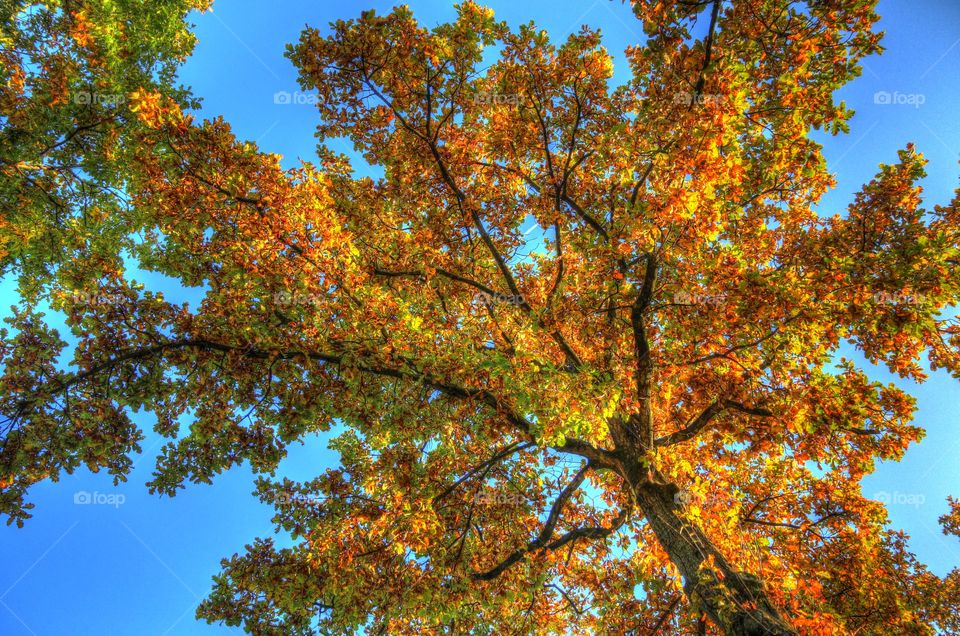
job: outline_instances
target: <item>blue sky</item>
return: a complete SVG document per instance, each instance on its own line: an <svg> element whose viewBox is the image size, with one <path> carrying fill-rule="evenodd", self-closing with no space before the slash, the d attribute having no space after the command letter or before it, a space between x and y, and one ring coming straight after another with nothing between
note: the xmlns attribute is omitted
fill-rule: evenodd
<svg viewBox="0 0 960 636"><path fill-rule="evenodd" d="M272 532L271 509L252 499L252 475L244 468L220 476L212 486L192 486L172 500L147 495L144 484L150 477L158 440L149 435L128 483L114 488L108 475L83 473L38 485L30 495L37 508L25 528L0 527L0 635L171 635L240 633L227 628L195 622L194 607L206 593L221 558L242 550L245 543ZM862 77L840 93L856 112L849 135L824 139L829 166L838 176L838 188L826 197L823 212L842 211L860 185L874 176L879 162L894 162L897 151L911 141L931 160L924 184L927 204L946 203L959 184L960 121L955 114L960 97L960 4L954 0L880 1L886 54L868 60ZM224 115L240 137L256 141L264 151L283 153L287 167L314 156L316 115L311 104L275 104L275 93L298 91L295 68L283 57L285 44L296 41L304 25L324 26L333 19L355 17L364 9L388 10L393 3L373 0L329 2L312 0L218 1L213 12L196 16L199 44L180 76L204 101L203 116ZM929 433L900 463L883 465L863 485L867 496L889 497L893 526L906 530L920 559L941 575L960 564L960 541L941 535L936 518L946 511L946 495L960 495L960 437L957 426L960 383L938 372L922 385L895 380L919 399L917 418ZM498 16L514 25L533 19L558 40L585 23L602 28L606 47L615 55L616 80L624 79L623 47L640 39L640 29L626 6L609 0L490 1ZM292 479L310 479L336 459L320 439L293 450L281 469ZM410 6L422 23L435 24L455 16L450 2L412 0ZM9 281L0 281L1 307L14 302ZM873 369L873 377L884 382L894 380L884 369ZM173 299L176 291L158 279L153 282ZM84 493L100 503L78 504Z"/></svg>

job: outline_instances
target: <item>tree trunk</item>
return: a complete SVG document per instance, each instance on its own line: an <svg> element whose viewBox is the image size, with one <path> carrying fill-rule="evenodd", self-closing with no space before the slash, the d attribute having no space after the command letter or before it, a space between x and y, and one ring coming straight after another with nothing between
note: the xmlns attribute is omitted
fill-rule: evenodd
<svg viewBox="0 0 960 636"><path fill-rule="evenodd" d="M728 636L796 636L796 630L787 623L765 593L761 581L752 575L735 571L701 529L682 519L678 514L681 507L675 498L678 489L673 485L653 482L636 470L630 480L635 500L642 511L662 546L683 576L685 594ZM709 564L710 555L713 559L713 568Z"/></svg>

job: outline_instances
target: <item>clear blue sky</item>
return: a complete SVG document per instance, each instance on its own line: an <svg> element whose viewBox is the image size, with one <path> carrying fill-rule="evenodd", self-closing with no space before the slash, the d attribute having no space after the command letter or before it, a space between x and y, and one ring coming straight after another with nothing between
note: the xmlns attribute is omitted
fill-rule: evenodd
<svg viewBox="0 0 960 636"><path fill-rule="evenodd" d="M242 550L245 543L272 532L271 509L254 501L251 473L242 468L219 477L212 486L192 486L172 500L149 496L143 484L149 479L158 441L150 435L128 483L114 489L108 475L77 474L33 489L34 516L23 529L0 527L0 635L188 635L241 633L237 630L197 623L192 616L197 603L206 593L221 558ZM850 135L825 139L827 159L840 184L822 206L825 212L842 211L860 185L874 176L878 162L894 162L897 150L912 140L930 161L925 187L927 204L946 203L959 182L960 118L955 117L960 96L960 4L955 0L881 0L886 54L868 60L863 76L840 94L856 112ZM389 10L391 3L381 1L219 0L213 13L196 16L199 45L180 76L204 101L203 116L224 115L240 137L256 141L265 150L284 154L287 166L314 156L316 113L309 104L274 104L274 93L298 91L295 70L283 55L285 43L296 41L303 25L325 26L330 20L357 16L362 9ZM941 535L936 519L946 511L946 495L960 495L959 383L938 372L924 386L896 381L919 398L918 421L928 429L926 440L910 449L903 462L881 466L863 485L867 496L888 493L893 526L907 530L918 557L940 575L960 565L960 541ZM625 78L622 50L641 36L627 6L608 0L490 0L487 4L513 25L533 19L557 40L585 23L602 28L607 48L616 55L616 80ZM280 468L292 479L311 479L337 458L318 440L293 452ZM433 0L409 1L419 20L430 25L453 18L452 3ZM924 96L921 105L874 103L877 91ZM73 503L77 492L124 497L122 505ZM1 281L2 307L14 302L9 281ZM172 299L178 296L166 283L152 281ZM877 368L873 375L884 382L895 379Z"/></svg>

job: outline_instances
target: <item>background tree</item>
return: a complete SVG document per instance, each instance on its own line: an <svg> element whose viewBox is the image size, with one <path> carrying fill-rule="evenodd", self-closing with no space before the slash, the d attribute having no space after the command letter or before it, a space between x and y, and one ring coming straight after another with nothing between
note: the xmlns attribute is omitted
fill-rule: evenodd
<svg viewBox="0 0 960 636"><path fill-rule="evenodd" d="M861 496L859 483L878 459L897 459L923 431L911 423L913 400L893 385L879 385L839 352L844 341L903 376L923 379L920 357L958 374L957 323L941 312L957 300L958 206L919 208L924 159L909 145L864 188L844 216L819 217L814 208L832 181L810 129L844 130L849 113L831 93L858 73L857 60L879 49L871 2L634 2L649 39L628 52L633 80L610 88L611 64L597 33L585 29L557 46L531 24L513 32L479 5L464 3L455 22L426 30L404 9L337 23L327 37L309 28L290 53L305 87L319 92L319 162L284 171L276 157L235 139L223 120L195 123L176 96L155 88L133 91L123 186L133 197L109 250L80 250L75 265L46 268L44 293L26 298L3 345L2 411L6 418L2 510L21 520L27 485L82 463L125 471L139 435L127 413L144 407L156 414L156 431L171 438L159 457L152 489L169 495L244 461L269 475L292 442L336 426L341 465L306 483L262 477L258 495L277 508L276 523L297 540L289 549L262 538L228 561L198 614L264 634L351 633L723 633L730 634L927 633L957 630L958 573L939 580L909 554L902 535L884 530L884 506ZM134 282L119 257L124 249L141 266L206 291L200 306L174 305ZM53 364L65 345L32 307L38 297L51 298L79 341L67 372ZM346 135L383 177L360 178L321 142ZM113 302L67 302L77 288ZM519 231L533 219L539 233Z"/></svg>
<svg viewBox="0 0 960 636"><path fill-rule="evenodd" d="M136 90L159 91L192 106L185 91L174 86L174 72L192 49L194 39L184 20L188 11L206 7L204 0L162 0L148 4L138 0L58 0L42 2L3 0L0 5L0 199L4 212L0 233L0 273L18 272L21 294L31 299L44 288L52 271L71 259L76 251L102 250L104 259L116 259L117 243L125 237L130 213L128 199L122 191L130 163L126 135L133 121L125 105Z"/></svg>
<svg viewBox="0 0 960 636"><path fill-rule="evenodd" d="M54 362L63 344L56 333L46 327L37 306L51 299L55 307L101 303L107 299L98 289L98 280L123 271L122 252L134 243L135 212L124 190L129 181L133 148L130 135L142 123L126 108L131 97L141 90L165 95L185 106L194 105L186 91L173 85L175 70L191 51L194 40L184 19L189 11L207 6L203 0L161 0L149 3L133 0L46 1L3 0L0 5L0 146L0 274L16 278L21 301L13 324L19 333L10 339L4 330L3 356L7 374L3 399L6 416L0 426L0 508L20 525L27 514L21 498L29 484L85 465L93 471L105 467L121 479L131 465L129 456L142 436L126 415L112 409L116 419L99 420L97 405L83 406L62 419L32 415L30 427L21 427L27 396L35 381L55 380Z"/></svg>

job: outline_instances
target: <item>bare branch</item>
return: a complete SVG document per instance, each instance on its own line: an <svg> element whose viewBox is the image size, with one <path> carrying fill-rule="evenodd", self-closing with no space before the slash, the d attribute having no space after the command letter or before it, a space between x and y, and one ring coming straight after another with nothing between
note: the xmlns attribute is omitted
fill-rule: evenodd
<svg viewBox="0 0 960 636"><path fill-rule="evenodd" d="M493 568L484 572L474 573L473 578L480 580L491 580L496 578L531 552L538 551L551 551L582 538L591 539L605 538L620 528L629 516L629 509L626 505L619 513L610 527L581 527L566 533L556 540L550 542L564 505L583 482L588 471L593 467L589 462L579 471L558 496L552 505L548 518L536 539L532 540L523 548L515 551Z"/></svg>

